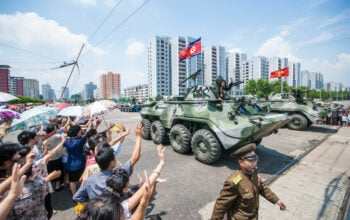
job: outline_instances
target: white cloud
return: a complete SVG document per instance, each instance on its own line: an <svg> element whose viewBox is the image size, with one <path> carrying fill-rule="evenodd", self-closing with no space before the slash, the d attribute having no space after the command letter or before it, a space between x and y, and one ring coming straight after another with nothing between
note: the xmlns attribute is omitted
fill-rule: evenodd
<svg viewBox="0 0 350 220"><path fill-rule="evenodd" d="M350 54L345 53L341 53L336 57L338 58L336 62L332 63L326 60L321 60L317 59L307 60L303 61L303 69L305 69L314 72L318 72L322 73L324 77L326 82L331 81L338 82L342 82L345 86L350 86L349 70L350 62Z"/></svg>
<svg viewBox="0 0 350 220"><path fill-rule="evenodd" d="M96 4L96 0L73 0L76 2L84 6L95 6Z"/></svg>
<svg viewBox="0 0 350 220"><path fill-rule="evenodd" d="M128 45L125 51L125 54L128 56L136 56L144 53L145 49L145 46L143 42L132 39L127 42Z"/></svg>
<svg viewBox="0 0 350 220"><path fill-rule="evenodd" d="M308 45L317 44L327 41L331 40L334 36L332 33L328 32L324 32L319 35L314 37L314 38L309 39L303 42L299 43L299 47L303 47Z"/></svg>
<svg viewBox="0 0 350 220"><path fill-rule="evenodd" d="M281 36L275 36L265 41L260 47L254 54L254 56L280 57L286 57L290 60L295 62L299 62L300 61L293 53L292 47L291 43L287 41Z"/></svg>
<svg viewBox="0 0 350 220"><path fill-rule="evenodd" d="M52 57L70 57L78 52L83 42L86 42L86 37L82 34L77 35L69 32L68 28L60 26L57 22L51 20L47 20L39 16L35 13L17 13L14 15L0 15L0 26L2 27L0 30L0 41L9 42L10 44L22 49Z"/></svg>
<svg viewBox="0 0 350 220"><path fill-rule="evenodd" d="M63 85L68 77L71 67L55 70L50 69L60 65L65 61L69 62L75 60L83 43L86 43L87 39L85 35L72 33L65 27L61 26L55 21L46 19L37 15L36 13L17 13L12 15L0 14L0 42L10 46L2 48L3 52L1 59L7 62L15 62L10 64L12 68L12 74L29 78L34 78L38 79L40 83L49 83L57 90ZM87 53L95 55L102 55L106 53L102 48L94 47L87 44L83 51L82 58ZM74 82L75 78L80 77L75 71L70 82ZM41 63L40 66L32 63ZM7 54L5 58L3 54Z"/></svg>

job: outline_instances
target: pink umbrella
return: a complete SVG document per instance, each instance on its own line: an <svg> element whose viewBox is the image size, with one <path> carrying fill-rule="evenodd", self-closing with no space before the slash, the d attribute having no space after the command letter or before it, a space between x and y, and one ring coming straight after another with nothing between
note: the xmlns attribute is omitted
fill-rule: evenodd
<svg viewBox="0 0 350 220"><path fill-rule="evenodd" d="M58 102L54 104L54 108L55 107L61 110L65 108L70 106L70 104L65 102L59 103L61 102Z"/></svg>

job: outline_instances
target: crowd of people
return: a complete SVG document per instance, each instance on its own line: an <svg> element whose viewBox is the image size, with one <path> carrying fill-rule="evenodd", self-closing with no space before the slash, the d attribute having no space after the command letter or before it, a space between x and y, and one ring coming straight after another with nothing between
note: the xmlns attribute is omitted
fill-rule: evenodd
<svg viewBox="0 0 350 220"><path fill-rule="evenodd" d="M143 127L138 123L135 129L136 140L134 148L130 157L125 163L121 164L117 157L122 148L123 141L130 133L130 128L118 125L118 136L113 139L111 129L116 127L112 124L104 130L98 129L101 123L100 119L86 121L82 120L74 120L70 117L55 117L46 123L35 127L30 130L20 132L17 137L18 142L6 142L0 144L0 219L50 219L55 212L52 207L51 194L56 191L60 191L63 187L68 186L75 204L76 219L145 219L147 208L154 195L157 183L165 182L159 176L165 164L164 148L161 144L157 146L157 155L159 159L159 163L151 173L144 172L144 179L141 175L137 176L138 184L130 185L130 178L133 174L134 168L141 156L141 139ZM2 130L6 130L9 126L3 126Z"/></svg>
<svg viewBox="0 0 350 220"><path fill-rule="evenodd" d="M42 124L20 132L17 137L17 142L2 142L3 137L11 126L11 121L4 122L0 127L0 219L49 219L56 213L52 205L51 196L55 191L59 191L64 187L69 187L72 198L75 203L76 219L82 220L89 219L145 219L147 208L155 193L157 184L167 180L159 178L161 172L165 164L164 147L158 144L156 152L159 162L151 173L144 172L144 177L137 175L138 184L131 185L130 180L135 166L141 157L141 142L143 126L138 123L135 128L135 145L129 159L123 165L117 157L121 150L124 140L130 133L130 129L123 126L111 124L103 130L99 127L102 121L97 118L88 120L77 120L73 117L63 117L57 116ZM255 153L255 146L249 145L238 150L234 156L238 161L240 168L229 177L222 190L213 210L212 219L221 219L228 209L235 210L229 215L237 217L248 216L257 216L256 205L246 206L244 200L236 199L245 196L240 194L242 189L248 185L262 190L252 192L254 204L258 204L258 194L262 195L270 201L279 205L282 211L287 207L256 175L255 169L258 157ZM350 107L340 106L328 106L332 111L323 119L325 124L344 126L350 126ZM113 138L111 129L117 129L118 135ZM156 219L160 219L160 216L152 216ZM234 203L236 208L231 208Z"/></svg>
<svg viewBox="0 0 350 220"><path fill-rule="evenodd" d="M328 125L335 125L347 127L350 127L350 105L346 107L346 106L343 105L327 104L323 107L330 109L329 113L320 120L317 122L320 123Z"/></svg>

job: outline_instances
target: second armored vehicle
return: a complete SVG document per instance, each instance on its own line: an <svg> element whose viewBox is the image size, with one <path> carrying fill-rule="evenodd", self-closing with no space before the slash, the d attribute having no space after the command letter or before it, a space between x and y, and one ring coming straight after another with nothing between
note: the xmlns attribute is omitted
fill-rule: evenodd
<svg viewBox="0 0 350 220"><path fill-rule="evenodd" d="M284 93L274 93L270 95L270 96L268 101L262 101L257 104L264 108L266 108L268 112L282 113L286 113L291 116L292 120L287 124L288 128L295 130L305 130L309 126L314 123L318 120L323 118L328 114L328 110L322 107L311 101L307 100L303 100L300 95L296 95L297 98L290 94Z"/></svg>

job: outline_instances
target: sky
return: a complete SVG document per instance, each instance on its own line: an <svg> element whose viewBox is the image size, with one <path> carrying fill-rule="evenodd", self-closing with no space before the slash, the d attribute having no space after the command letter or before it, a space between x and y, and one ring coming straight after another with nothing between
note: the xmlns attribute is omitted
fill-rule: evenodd
<svg viewBox="0 0 350 220"><path fill-rule="evenodd" d="M99 86L99 75L110 71L121 74L122 88L147 83L147 49L150 39L156 36L190 36L195 38L202 37L202 46L215 45L225 46L228 52L245 52L249 59L255 56L286 57L293 62L300 62L302 70L322 73L325 81L341 82L346 86L350 86L350 0L252 0L248 1L236 0L126 0L0 0L0 65L11 65L11 76L21 76L31 79L38 79L40 84L49 83L58 93L69 77L72 67L56 68L63 64L76 60L80 49L85 44L78 61L79 69L74 70L68 84L70 94L81 92L84 84L91 82Z"/></svg>

